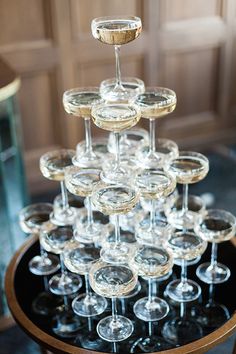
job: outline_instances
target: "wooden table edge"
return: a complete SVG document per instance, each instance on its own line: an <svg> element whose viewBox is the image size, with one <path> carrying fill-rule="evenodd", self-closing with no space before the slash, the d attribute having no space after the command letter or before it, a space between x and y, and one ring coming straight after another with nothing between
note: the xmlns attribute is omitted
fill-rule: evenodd
<svg viewBox="0 0 236 354"><path fill-rule="evenodd" d="M27 317L19 305L17 301L14 285L15 272L20 261L26 252L36 241L39 238L35 235L28 238L25 242L14 255L7 269L5 279L5 288L8 305L13 316L21 328L35 341L42 346L59 354L67 353L72 354L88 354L101 353L101 352L92 351L71 345L51 336L40 329ZM180 347L158 352L154 352L151 354L183 354L187 353L194 354L198 354L203 353L222 342L234 332L236 328L236 313L234 313L232 317L223 325L213 332L206 336L200 339ZM102 353L104 354L111 354L109 353Z"/></svg>

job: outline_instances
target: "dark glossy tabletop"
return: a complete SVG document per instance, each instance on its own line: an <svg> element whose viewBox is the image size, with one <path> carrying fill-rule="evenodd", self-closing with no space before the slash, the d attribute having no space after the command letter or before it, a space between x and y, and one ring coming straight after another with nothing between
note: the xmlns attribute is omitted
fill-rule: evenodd
<svg viewBox="0 0 236 354"><path fill-rule="evenodd" d="M158 344L150 343L148 352L143 346L141 338L148 337L149 333L158 340L163 340L163 330L167 323L180 315L180 305L167 298L171 310L167 317L158 322L153 322L150 329L150 324L137 319L134 315L132 308L134 303L137 299L146 295L146 282L141 280L142 288L139 294L132 298L125 300L126 316L133 320L135 329L131 337L126 340L115 345L111 343L102 341L96 334L96 323L103 317L111 314L111 309L109 305L105 313L89 321L85 318L81 318L81 329L70 338L59 338L51 330L53 316L44 316L35 314L32 308L33 301L44 288L43 277L35 276L28 271L28 261L39 252L39 245L36 237L28 240L24 246L17 252L8 269L6 279L6 292L10 309L17 322L31 337L42 345L57 353L91 353L101 351L97 348L103 348L103 352L135 353L152 352L160 352ZM166 343L166 348L161 353L203 353L231 334L236 326L236 318L234 314L236 302L235 297L236 272L235 267L236 249L231 242L226 242L219 245L218 260L228 266L231 270L231 277L227 282L213 287L203 283L196 277L195 272L198 264L188 267L188 277L197 281L202 289L202 295L196 302L186 304L184 319L187 327L195 323L199 329L195 335L195 339L185 338L177 344ZM173 274L169 279L159 283L159 297L165 297L164 290L170 280L180 275L180 267L174 265ZM207 250L199 263L210 260L210 246ZM118 300L118 310L121 314L125 304ZM83 293L83 287L79 293Z"/></svg>

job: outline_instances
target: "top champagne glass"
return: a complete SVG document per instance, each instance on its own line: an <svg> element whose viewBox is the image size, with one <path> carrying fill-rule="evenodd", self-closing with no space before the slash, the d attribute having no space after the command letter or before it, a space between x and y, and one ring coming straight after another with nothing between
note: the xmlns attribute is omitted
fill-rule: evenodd
<svg viewBox="0 0 236 354"><path fill-rule="evenodd" d="M115 49L116 67L116 83L114 87L112 97L114 101L124 100L126 90L121 82L121 76L119 55L120 51L120 46L130 42L137 38L140 34L142 29L142 23L140 18L133 16L126 16L109 16L96 18L92 20L91 26L93 37L106 44L113 45Z"/></svg>

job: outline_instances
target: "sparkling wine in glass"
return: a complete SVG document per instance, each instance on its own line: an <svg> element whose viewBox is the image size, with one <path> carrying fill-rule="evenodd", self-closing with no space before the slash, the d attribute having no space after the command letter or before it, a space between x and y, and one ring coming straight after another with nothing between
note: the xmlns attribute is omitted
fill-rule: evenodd
<svg viewBox="0 0 236 354"><path fill-rule="evenodd" d="M141 147L141 149L136 156L139 158L140 165L146 168L156 168L157 166L162 167L164 163L163 154L158 153L156 150L156 136L155 132L156 120L165 116L173 112L176 106L177 100L175 92L167 88L159 87L148 87L144 93L140 95L136 98L135 103L140 107L142 118L149 119L149 135L150 133L149 147L148 152L145 147Z"/></svg>
<svg viewBox="0 0 236 354"><path fill-rule="evenodd" d="M72 306L73 309L76 314L83 317L89 317L99 315L104 312L107 306L107 302L105 298L96 294L92 292L89 283L89 271L92 266L100 257L100 250L92 244L85 246L76 241L73 243L68 245L65 249L63 253L64 262L66 267L72 272L77 274L84 275L85 279L85 285L86 293L80 295L73 299Z"/></svg>
<svg viewBox="0 0 236 354"><path fill-rule="evenodd" d="M107 103L93 106L91 114L95 125L105 130L111 131L115 133L115 140L116 150L115 159L112 170L106 169L108 170L102 172L101 177L104 181L111 182L120 182L125 179L131 175L131 171L128 169L121 166L120 159L120 132L130 128L137 124L140 119L141 115L139 108L133 104L121 104Z"/></svg>
<svg viewBox="0 0 236 354"><path fill-rule="evenodd" d="M72 208L70 208L68 201L68 197L67 190L65 185L64 176L65 168L72 165L72 159L75 154L75 150L64 149L59 150L51 151L41 156L40 161L40 169L44 177L48 179L60 182L62 199L62 209L57 213L52 213L50 218L54 224L63 226L64 225L72 225L74 222L76 214Z"/></svg>
<svg viewBox="0 0 236 354"><path fill-rule="evenodd" d="M194 233L186 231L178 231L173 233L167 242L166 246L172 253L174 257L182 260L181 271L181 279L171 281L166 288L166 292L169 297L173 300L179 302L187 302L195 300L199 297L201 293L201 289L199 285L195 282L191 280L187 279L187 268L186 261L191 260L203 254L207 246L207 242L202 240L201 238Z"/></svg>
<svg viewBox="0 0 236 354"><path fill-rule="evenodd" d="M82 153L77 153L73 158L73 164L82 167L98 167L101 162L101 156L94 151L93 148L91 133L91 109L93 104L97 104L102 102L102 99L99 93L99 89L96 87L83 87L79 88L75 88L64 92L63 97L63 102L64 108L67 113L77 117L80 117L84 119L85 129L85 147L84 145Z"/></svg>
<svg viewBox="0 0 236 354"><path fill-rule="evenodd" d="M198 182L205 178L209 170L209 162L207 158L202 154L196 152L188 151L180 151L178 157L171 162L169 169L176 177L177 183L182 184L183 186L183 196L182 207L177 216L175 210L172 215L171 211L168 216L168 220L171 225L179 229L193 229L193 228L197 219L195 214L188 210L188 185Z"/></svg>
<svg viewBox="0 0 236 354"><path fill-rule="evenodd" d="M219 243L224 242L229 240L235 236L236 226L236 220L234 216L229 212L224 210L218 209L210 209L205 211L205 212L200 223L195 226L195 232L204 240L212 244L211 258L211 262L204 263L200 265L197 269L197 276L204 282L210 284L215 284L222 283L228 280L230 276L230 269L226 265L222 264L217 261L217 247Z"/></svg>
<svg viewBox="0 0 236 354"><path fill-rule="evenodd" d="M136 188L129 185L119 184L107 184L101 181L97 186L92 196L92 201L97 210L101 212L106 215L114 215L115 229L115 242L104 242L102 245L101 254L101 258L106 262L117 264L127 263L127 257L131 256L133 252L132 244L129 244L125 242L121 242L120 229L119 218L120 214L125 214L132 210L137 203L139 198L139 194Z"/></svg>
<svg viewBox="0 0 236 354"><path fill-rule="evenodd" d="M132 321L123 316L117 315L116 298L126 295L135 288L137 281L137 273L126 265L119 265L111 264L98 260L91 268L89 274L90 285L95 292L101 296L111 298L112 302L112 316L106 317L99 321L97 327L97 331L100 337L107 341L114 342L123 341L131 335L134 329Z"/></svg>
<svg viewBox="0 0 236 354"><path fill-rule="evenodd" d="M120 62L119 54L120 52L120 46L128 43L134 40L140 35L142 28L142 23L140 18L133 16L125 16L107 16L93 19L91 25L92 34L94 38L105 44L113 45L115 50L116 66L116 78L107 80L101 84L101 93L106 100L121 101L133 98L141 88L143 92L144 85L142 81L135 78L130 78L123 80L121 79Z"/></svg>
<svg viewBox="0 0 236 354"><path fill-rule="evenodd" d="M129 264L137 271L139 275L148 279L149 286L148 293L148 297L143 298L138 300L134 305L134 312L136 316L142 320L147 321L157 321L163 318L168 314L169 310L169 306L166 301L158 297L153 295L152 286L152 280L155 279L161 278L166 275L169 274L173 266L173 259L171 253L164 249L159 247L149 246L145 245L139 247L134 256L130 259Z"/></svg>
<svg viewBox="0 0 236 354"><path fill-rule="evenodd" d="M136 229L136 237L138 242L142 244L157 245L161 245L163 242L163 229L158 227L157 228L155 215L156 213L156 200L161 198L166 197L173 192L176 186L176 181L174 175L161 169L143 169L138 175L136 179L136 184L142 197L151 201L150 219L149 223L140 223Z"/></svg>
<svg viewBox="0 0 236 354"><path fill-rule="evenodd" d="M102 237L106 237L108 230L106 225L100 224L94 222L92 205L91 196L94 189L100 180L100 176L101 170L99 169L85 168L81 168L77 166L71 166L66 169L65 176L65 181L67 189L73 194L79 196L86 198L87 218L87 222L83 223L77 223L77 225L74 236L78 241L88 243L98 242Z"/></svg>

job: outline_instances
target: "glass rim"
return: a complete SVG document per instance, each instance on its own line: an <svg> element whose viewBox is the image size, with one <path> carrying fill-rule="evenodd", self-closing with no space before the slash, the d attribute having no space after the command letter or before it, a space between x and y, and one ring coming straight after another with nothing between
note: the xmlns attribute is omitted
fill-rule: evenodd
<svg viewBox="0 0 236 354"><path fill-rule="evenodd" d="M48 202L38 202L40 203L36 203L30 204L26 206L22 209L19 211L18 215L19 217L23 217L25 213L29 212L32 209L39 207L39 208L42 207L47 207L53 211L53 204Z"/></svg>
<svg viewBox="0 0 236 354"><path fill-rule="evenodd" d="M142 26L142 21L140 17L132 15L113 15L109 16L109 15L107 16L103 16L94 18L91 22L91 26L92 26L100 22L106 21L106 22L110 20L133 20L141 23Z"/></svg>
<svg viewBox="0 0 236 354"><path fill-rule="evenodd" d="M59 149L57 150L52 150L47 152L40 157L40 161L42 161L49 158L54 156L59 154L58 153L62 154L60 155L66 154L70 155L72 158L76 153L76 151L72 149Z"/></svg>

